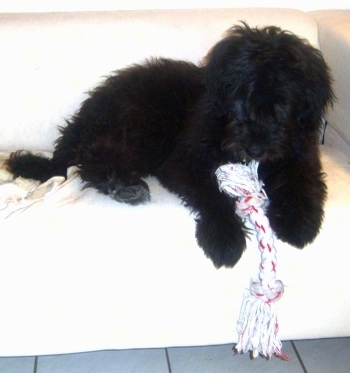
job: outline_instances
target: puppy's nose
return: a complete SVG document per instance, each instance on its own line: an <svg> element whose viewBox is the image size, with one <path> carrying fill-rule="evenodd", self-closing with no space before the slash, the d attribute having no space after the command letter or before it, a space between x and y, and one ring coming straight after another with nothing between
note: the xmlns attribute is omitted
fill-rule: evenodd
<svg viewBox="0 0 350 373"><path fill-rule="evenodd" d="M262 146L258 145L254 144L256 145L251 145L250 147L246 149L246 154L251 157L254 158L262 156L264 152L264 150Z"/></svg>

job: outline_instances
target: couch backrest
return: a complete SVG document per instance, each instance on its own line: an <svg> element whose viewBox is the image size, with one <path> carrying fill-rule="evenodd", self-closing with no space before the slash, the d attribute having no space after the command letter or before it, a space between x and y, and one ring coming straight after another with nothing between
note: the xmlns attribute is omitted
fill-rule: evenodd
<svg viewBox="0 0 350 373"><path fill-rule="evenodd" d="M234 9L139 11L27 14L0 14L0 49L1 53L0 86L1 107L0 134L0 150L11 150L20 148L41 149L52 149L52 144L58 135L57 126L64 124L64 119L75 112L88 91L101 81L101 77L107 75L112 71L143 60L151 56L161 56L198 62L205 56L210 47L218 41L227 29L242 20L253 26L277 25L308 39L314 45L318 45L317 25L312 17L302 11L283 9Z"/></svg>

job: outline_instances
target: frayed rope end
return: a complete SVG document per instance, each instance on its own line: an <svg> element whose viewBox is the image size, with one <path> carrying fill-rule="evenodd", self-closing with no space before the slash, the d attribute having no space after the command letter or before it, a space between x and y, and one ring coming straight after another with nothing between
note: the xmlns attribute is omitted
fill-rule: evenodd
<svg viewBox="0 0 350 373"><path fill-rule="evenodd" d="M274 302L269 303L251 294L244 299L241 307L240 316L237 323L237 331L239 334L239 340L234 349L240 354L243 353L252 352L252 357L255 358L262 355L270 359L274 356L279 357L284 360L291 360L288 356L282 352L282 344L278 336L278 325L276 307Z"/></svg>

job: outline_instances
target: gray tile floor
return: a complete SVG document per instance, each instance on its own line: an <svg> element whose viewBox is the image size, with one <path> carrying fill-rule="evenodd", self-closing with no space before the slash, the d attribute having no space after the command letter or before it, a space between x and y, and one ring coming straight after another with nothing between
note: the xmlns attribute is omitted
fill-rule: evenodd
<svg viewBox="0 0 350 373"><path fill-rule="evenodd" d="M275 358L268 360L260 358L251 361L248 355L234 355L232 351L232 345L157 349L110 351L105 351L62 355L31 357L0 358L0 372L9 373L153 373L220 373L233 372L237 373L244 372L275 373L279 372L286 373L350 373L350 338L292 341L283 343L283 351L289 355L291 360L287 362Z"/></svg>

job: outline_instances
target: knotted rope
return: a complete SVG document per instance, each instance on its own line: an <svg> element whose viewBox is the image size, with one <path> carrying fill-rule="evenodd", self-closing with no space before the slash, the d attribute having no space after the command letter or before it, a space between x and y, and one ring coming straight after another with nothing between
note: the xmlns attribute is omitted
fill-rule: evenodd
<svg viewBox="0 0 350 373"><path fill-rule="evenodd" d="M255 229L257 237L259 249L261 253L258 281L251 281L250 294L243 299L239 318L237 324L238 342L235 347L238 353L244 353L251 351L254 358L260 355L271 358L274 354L288 361L288 356L281 351L282 344L278 336L278 325L275 302L282 297L284 290L283 283L276 279L276 270L277 262L273 231L265 214L263 208L268 199L264 190L262 181L258 177L258 170L259 162L251 161L248 165L238 164L227 164L220 167L216 172L219 189L236 199L235 212L243 219L248 218Z"/></svg>

